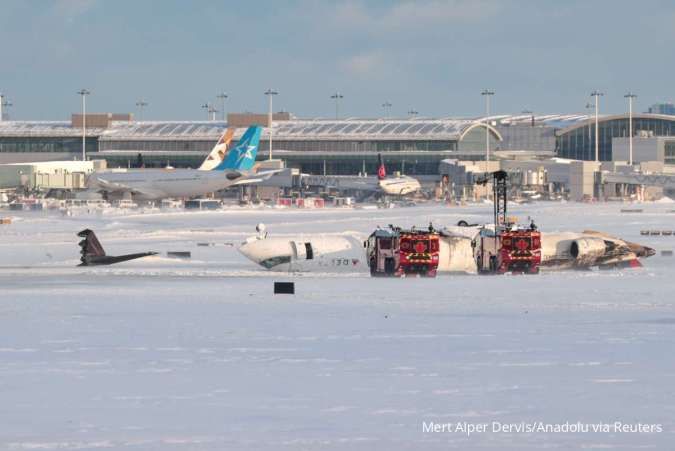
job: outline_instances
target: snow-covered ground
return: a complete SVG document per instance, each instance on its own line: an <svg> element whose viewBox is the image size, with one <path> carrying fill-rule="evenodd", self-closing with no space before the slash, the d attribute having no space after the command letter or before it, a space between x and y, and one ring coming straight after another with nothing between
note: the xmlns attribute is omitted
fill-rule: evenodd
<svg viewBox="0 0 675 451"><path fill-rule="evenodd" d="M547 273L537 276L444 276L433 279L372 279L364 275L293 275L265 272L238 254L235 247L263 221L271 234L370 232L376 225L453 225L459 220L490 221L491 204L458 208L435 206L381 210L239 210L208 212L82 214L68 217L39 213L13 213L14 224L0 226L0 449L136 449L215 450L344 449L377 450L646 448L672 449L675 437L675 258L656 255L636 270ZM639 236L642 229L675 230L675 206L668 204L621 205L545 204L513 207L511 212L524 220L531 215L543 231L598 229L660 250L675 249L675 237ZM492 432L493 423L616 423L660 424L663 432L645 433L615 432ZM109 254L155 250L163 255L108 267L80 268L76 232L86 227L95 230ZM424 423L488 423L488 431L469 435L458 432L424 432ZM295 280L296 296L272 295L273 281ZM191 261L166 258L166 251L192 251ZM621 213L620 208L643 208L643 213Z"/></svg>

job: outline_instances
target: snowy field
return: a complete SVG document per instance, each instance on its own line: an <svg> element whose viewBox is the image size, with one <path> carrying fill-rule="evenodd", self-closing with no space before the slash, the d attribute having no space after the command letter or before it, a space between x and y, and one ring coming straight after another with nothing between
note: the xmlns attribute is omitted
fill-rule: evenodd
<svg viewBox="0 0 675 451"><path fill-rule="evenodd" d="M675 237L640 236L640 229L675 230L675 204L599 205L541 203L511 209L523 221L532 216L543 231L596 229L655 248L658 255L644 261L646 267L633 270L549 273L536 276L440 276L435 279L372 279L364 275L292 275L266 272L239 255L235 246L254 233L255 223L264 222L271 235L355 231L367 234L377 225L454 225L459 219L490 221L491 205L449 208L437 206L376 210L234 210L213 212L82 214L66 217L45 213L12 213L14 224L0 226L0 449L259 450L633 449L673 449L675 435L675 258L660 256L660 250L675 249ZM493 432L493 423L618 423L660 424L663 432ZM152 250L162 255L108 267L79 268L78 230L93 228L111 255ZM425 422L487 424L487 432L424 432ZM296 296L272 295L273 281L295 280ZM166 258L166 251L192 251L191 261ZM643 208L644 213L621 213L620 208Z"/></svg>

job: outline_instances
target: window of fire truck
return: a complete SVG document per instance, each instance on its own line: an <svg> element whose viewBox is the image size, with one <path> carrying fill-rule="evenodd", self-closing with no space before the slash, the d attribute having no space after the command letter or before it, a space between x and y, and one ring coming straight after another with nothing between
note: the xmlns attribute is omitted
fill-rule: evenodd
<svg viewBox="0 0 675 451"><path fill-rule="evenodd" d="M392 244L392 240L391 239L387 239L381 238L379 241L379 248L384 250L388 250L391 249Z"/></svg>

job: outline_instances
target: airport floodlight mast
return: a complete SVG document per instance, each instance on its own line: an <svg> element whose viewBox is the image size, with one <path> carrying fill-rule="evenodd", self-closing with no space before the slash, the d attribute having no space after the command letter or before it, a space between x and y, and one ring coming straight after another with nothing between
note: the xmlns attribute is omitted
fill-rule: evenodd
<svg viewBox="0 0 675 451"><path fill-rule="evenodd" d="M415 119L419 112L413 109L412 109L408 111L408 115L409 115L411 119Z"/></svg>
<svg viewBox="0 0 675 451"><path fill-rule="evenodd" d="M605 94L596 90L589 95L595 98L595 105L594 103L595 109L595 162L599 162L599 98Z"/></svg>
<svg viewBox="0 0 675 451"><path fill-rule="evenodd" d="M591 114L591 112L595 107L595 105L587 102L585 106L587 113L586 113L589 118L590 118ZM590 148L590 143L592 138L591 131L591 124L589 119L588 123L588 140L589 146Z"/></svg>
<svg viewBox="0 0 675 451"><path fill-rule="evenodd" d="M522 111L522 114L530 115L531 119L531 126L534 127L535 125L535 117L534 112L528 109L526 109Z"/></svg>
<svg viewBox="0 0 675 451"><path fill-rule="evenodd" d="M486 150L485 171L489 173L489 165L488 167L490 156L490 119L489 121L490 113L490 97L496 93L493 90L486 89L481 92L481 95L485 97L486 101L486 120L485 118L486 126Z"/></svg>
<svg viewBox="0 0 675 451"><path fill-rule="evenodd" d="M148 104L145 100L141 99L140 100L136 102L136 105L139 109L139 121L143 121L143 112L145 107L149 105Z"/></svg>
<svg viewBox="0 0 675 451"><path fill-rule="evenodd" d="M269 160L272 160L273 153L272 149L273 127L273 96L278 95L278 92L273 90L270 88L264 93L268 98L268 119L269 141Z"/></svg>
<svg viewBox="0 0 675 451"><path fill-rule="evenodd" d="M332 96L331 94L331 99L335 99L335 119L338 120L339 118L339 100L343 98L344 96L338 92L336 91Z"/></svg>
<svg viewBox="0 0 675 451"><path fill-rule="evenodd" d="M9 102L11 101L5 99L5 97L1 92L0 94L0 122L5 119L4 118L4 109L13 106L12 102Z"/></svg>
<svg viewBox="0 0 675 451"><path fill-rule="evenodd" d="M209 103L205 103L201 105L201 108L205 110L207 113L207 120L210 120L211 115L211 111L210 111L212 107L211 106Z"/></svg>
<svg viewBox="0 0 675 451"><path fill-rule="evenodd" d="M225 103L228 96L225 92L222 92L215 97L221 101L221 105L222 119L224 123L226 120L226 112Z"/></svg>
<svg viewBox="0 0 675 451"><path fill-rule="evenodd" d="M632 123L633 107L633 100L638 96L630 91L623 96L628 99L629 107L629 166L633 166L633 127Z"/></svg>
<svg viewBox="0 0 675 451"><path fill-rule="evenodd" d="M211 105L208 110L210 117L210 121L216 121L216 113L219 111L212 105Z"/></svg>
<svg viewBox="0 0 675 451"><path fill-rule="evenodd" d="M389 113L391 109L392 105L389 101L385 101L382 105L382 106L384 110L384 117L385 119L389 117Z"/></svg>
<svg viewBox="0 0 675 451"><path fill-rule="evenodd" d="M77 92L82 98L82 161L86 161L86 96L90 95L90 91L84 88Z"/></svg>

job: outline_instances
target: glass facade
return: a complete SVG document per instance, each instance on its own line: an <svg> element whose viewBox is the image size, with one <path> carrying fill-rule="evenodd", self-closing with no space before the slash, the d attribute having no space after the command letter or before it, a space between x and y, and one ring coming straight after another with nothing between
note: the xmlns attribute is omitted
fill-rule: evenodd
<svg viewBox="0 0 675 451"><path fill-rule="evenodd" d="M396 151L451 151L457 149L457 141L407 140L384 140L380 141L368 140L281 140L273 139L273 145L275 149L308 152L383 152ZM100 140L100 150L165 151L185 151L206 152L210 151L215 143L215 140L201 141L193 140ZM269 145L268 140L260 140L260 149L267 149ZM484 133L483 136L483 148L484 146Z"/></svg>
<svg viewBox="0 0 675 451"><path fill-rule="evenodd" d="M503 150L530 150L534 151L543 150L554 151L556 142L555 131L554 127L538 125L533 126L529 124L527 125L515 124L517 125L499 126L497 128L504 140L499 144Z"/></svg>
<svg viewBox="0 0 675 451"><path fill-rule="evenodd" d="M480 151L485 152L486 148L486 127L476 127L467 132L459 143L459 151ZM500 146L500 143L496 136L491 131L490 136L490 150L499 150Z"/></svg>
<svg viewBox="0 0 675 451"><path fill-rule="evenodd" d="M377 155L360 155L352 157L340 156L324 156L318 154L314 155L308 155L284 157L287 167L296 168L303 173L318 175L324 174L329 175L356 175L360 173L376 174L378 167ZM431 154L427 155L398 155L394 152L383 155L388 174L397 171L409 175L438 175L440 161L445 157Z"/></svg>
<svg viewBox="0 0 675 451"><path fill-rule="evenodd" d="M82 147L82 137L0 137L0 152L17 152L21 153L28 152L66 152L81 153ZM98 151L98 138L94 137L86 137L86 151L89 153Z"/></svg>
<svg viewBox="0 0 675 451"><path fill-rule="evenodd" d="M209 152L213 147L218 138L212 140L168 140L164 139L130 140L101 140L99 143L100 150L121 150L144 151L184 151Z"/></svg>
<svg viewBox="0 0 675 451"><path fill-rule="evenodd" d="M407 151L451 151L457 149L457 141L406 140L336 140L332 141L328 140L275 140L273 137L273 147L277 149L293 151L312 152L384 152ZM269 145L268 140L261 140L260 149L267 149Z"/></svg>
<svg viewBox="0 0 675 451"><path fill-rule="evenodd" d="M576 128L558 136L556 140L556 152L559 157L583 160L595 160L595 121L589 121L587 125ZM629 123L628 118L618 118L599 122L599 161L612 161L612 137L628 137ZM675 121L652 118L633 118L633 132L635 136L645 133L655 136L675 136Z"/></svg>
<svg viewBox="0 0 675 451"><path fill-rule="evenodd" d="M439 162L444 159L482 160L485 150L486 128L472 119L404 120L377 120L306 121L288 121L275 124L273 148L279 152L275 157L284 159L288 167L299 168L303 173L339 175L373 174L377 172L377 155L382 152L389 172L399 171L411 175L437 175ZM226 125L220 122L131 122L115 124L106 129L88 130L93 136L87 138L87 153L93 157L99 151L98 158L106 158L110 167L136 166L137 154L141 152L146 167L198 167L223 133ZM27 121L0 125L0 152L48 152L81 154L81 140L69 122L36 122ZM269 145L267 128L261 138L258 160L266 159ZM499 135L490 132L491 149L499 150Z"/></svg>
<svg viewBox="0 0 675 451"><path fill-rule="evenodd" d="M666 141L664 144L664 160L665 164L670 164L675 165L675 141Z"/></svg>

